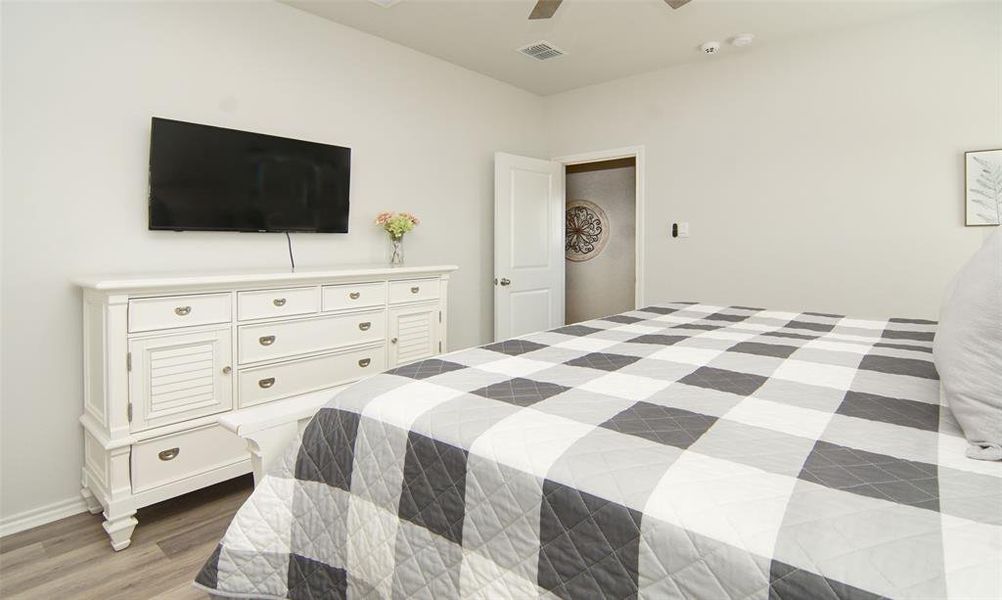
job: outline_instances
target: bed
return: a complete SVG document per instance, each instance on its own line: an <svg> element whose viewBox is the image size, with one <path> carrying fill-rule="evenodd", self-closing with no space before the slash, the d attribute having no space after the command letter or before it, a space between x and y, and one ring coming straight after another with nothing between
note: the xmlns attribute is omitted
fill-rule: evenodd
<svg viewBox="0 0 1002 600"><path fill-rule="evenodd" d="M254 491L195 580L197 586L221 597L256 598L811 598L997 598L1002 596L1002 463L968 460L962 433L941 401L931 350L936 323L909 319L870 320L816 313L790 313L746 307L673 302L458 352L398 368L351 386L318 412L299 439Z"/></svg>

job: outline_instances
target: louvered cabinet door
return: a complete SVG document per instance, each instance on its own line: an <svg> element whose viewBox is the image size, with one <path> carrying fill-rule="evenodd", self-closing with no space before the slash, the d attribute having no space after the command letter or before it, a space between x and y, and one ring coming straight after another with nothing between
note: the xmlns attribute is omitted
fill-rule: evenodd
<svg viewBox="0 0 1002 600"><path fill-rule="evenodd" d="M431 305L391 308L389 314L389 361L391 367L431 357L439 353L438 325L439 309L437 304Z"/></svg>
<svg viewBox="0 0 1002 600"><path fill-rule="evenodd" d="M178 422L231 409L233 402L233 378L231 364L231 334L229 328L206 332L163 336L131 340L129 345L131 366L129 374L132 411L131 429L136 431Z"/></svg>

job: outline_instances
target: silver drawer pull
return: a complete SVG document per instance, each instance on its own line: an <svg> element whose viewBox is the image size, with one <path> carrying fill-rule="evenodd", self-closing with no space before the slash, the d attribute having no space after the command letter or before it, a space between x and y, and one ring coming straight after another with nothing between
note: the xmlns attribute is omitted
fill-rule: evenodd
<svg viewBox="0 0 1002 600"><path fill-rule="evenodd" d="M360 292L352 292L348 295L351 300L355 300L359 299L360 295Z"/></svg>
<svg viewBox="0 0 1002 600"><path fill-rule="evenodd" d="M363 322L358 324L358 326L361 331L365 331L369 330L371 326L371 322Z"/></svg>
<svg viewBox="0 0 1002 600"><path fill-rule="evenodd" d="M191 306L179 306L174 309L175 314L179 316L186 316L191 313Z"/></svg>
<svg viewBox="0 0 1002 600"><path fill-rule="evenodd" d="M263 389L267 389L273 386L275 382L275 377L269 377L271 378L262 379L258 381L258 385Z"/></svg>
<svg viewBox="0 0 1002 600"><path fill-rule="evenodd" d="M268 336L263 336L259 338L259 343L263 346L269 346L274 343L276 339L274 335Z"/></svg>
<svg viewBox="0 0 1002 600"><path fill-rule="evenodd" d="M223 367L222 372L223 374L228 375L232 372L232 367L230 366L227 366Z"/></svg>
<svg viewBox="0 0 1002 600"><path fill-rule="evenodd" d="M363 368L368 366L371 362L371 358L366 358L358 360L358 365Z"/></svg>
<svg viewBox="0 0 1002 600"><path fill-rule="evenodd" d="M390 340L392 344L396 344L398 342L398 338L395 337Z"/></svg>
<svg viewBox="0 0 1002 600"><path fill-rule="evenodd" d="M175 447L167 450L164 450L158 453L158 456L161 461L168 461L172 460L178 456L179 452L179 448Z"/></svg>
<svg viewBox="0 0 1002 600"><path fill-rule="evenodd" d="M412 294L416 294L420 291L420 287L416 286L412 287L411 286L410 290Z"/></svg>
<svg viewBox="0 0 1002 600"><path fill-rule="evenodd" d="M277 307L281 307L285 305L287 301L286 298L277 298L273 300L273 304Z"/></svg>

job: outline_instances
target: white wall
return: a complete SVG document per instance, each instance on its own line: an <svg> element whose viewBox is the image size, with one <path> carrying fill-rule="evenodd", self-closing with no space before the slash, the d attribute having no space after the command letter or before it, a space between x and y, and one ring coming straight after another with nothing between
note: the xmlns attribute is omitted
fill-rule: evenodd
<svg viewBox="0 0 1002 600"><path fill-rule="evenodd" d="M1002 146L1002 4L994 2L939 9L895 22L743 51L726 48L719 55L694 63L545 98L550 154L556 156L634 145L646 145L646 301L686 300L870 316L936 317L944 284L982 241L983 230L963 227L963 151ZM672 240L668 234L673 221L690 221L692 238Z"/></svg>
<svg viewBox="0 0 1002 600"><path fill-rule="evenodd" d="M3 196L2 369L4 373L0 412L1 517L78 496L81 453L81 333L79 294L68 281L81 273L288 266L284 235L150 232L145 225L149 118L156 115L350 146L353 150L350 235L293 235L299 264L306 266L384 261L386 242L370 220L381 210L410 210L424 221L406 240L408 262L459 264L450 289L450 345L455 349L491 339L492 273L493 151L543 155L540 98L449 64L276 3L2 3Z"/></svg>

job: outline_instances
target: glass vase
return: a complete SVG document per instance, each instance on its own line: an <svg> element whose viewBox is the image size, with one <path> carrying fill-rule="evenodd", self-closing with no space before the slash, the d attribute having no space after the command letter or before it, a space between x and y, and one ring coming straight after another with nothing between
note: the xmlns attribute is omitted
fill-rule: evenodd
<svg viewBox="0 0 1002 600"><path fill-rule="evenodd" d="M404 258L403 237L395 238L395 237L390 236L391 246L390 266L400 266L404 264Z"/></svg>

